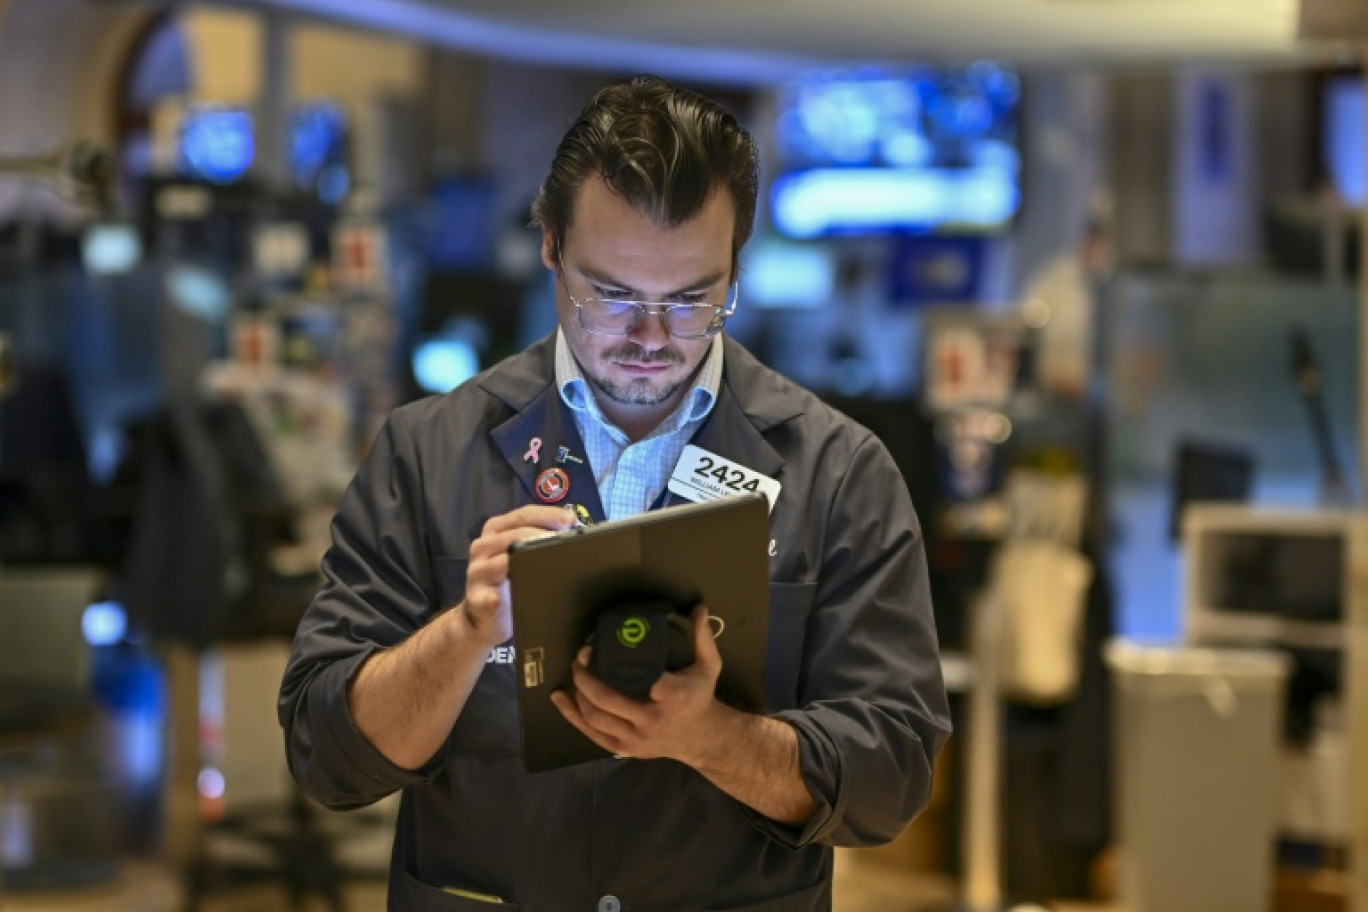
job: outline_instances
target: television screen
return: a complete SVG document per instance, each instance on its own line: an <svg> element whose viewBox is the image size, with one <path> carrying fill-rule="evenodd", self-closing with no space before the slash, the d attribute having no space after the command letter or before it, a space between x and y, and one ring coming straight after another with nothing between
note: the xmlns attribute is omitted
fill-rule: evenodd
<svg viewBox="0 0 1368 912"><path fill-rule="evenodd" d="M837 252L826 245L806 244L769 238L755 238L743 250L741 256L740 283L740 298L746 305L764 308L814 308L824 305L833 298L836 290Z"/></svg>
<svg viewBox="0 0 1368 912"><path fill-rule="evenodd" d="M1170 494L1169 535L1171 542L1180 543L1182 538L1182 517L1186 507L1195 502L1247 502L1251 497L1255 468L1253 454L1246 449L1180 438L1178 442Z"/></svg>
<svg viewBox="0 0 1368 912"><path fill-rule="evenodd" d="M453 271L477 271L489 268L495 257L497 187L490 178L449 175L435 179L430 189L425 213L427 262L435 269Z"/></svg>
<svg viewBox="0 0 1368 912"><path fill-rule="evenodd" d="M253 163L255 151L252 117L245 109L215 105L195 105L187 111L180 125L179 138L179 155L183 173L212 183L229 184L245 176Z"/></svg>
<svg viewBox="0 0 1368 912"><path fill-rule="evenodd" d="M973 305L982 300L986 256L984 239L977 237L913 236L898 237L893 243L889 263L890 267L888 295L890 302L899 306L910 306L960 304Z"/></svg>
<svg viewBox="0 0 1368 912"><path fill-rule="evenodd" d="M1363 84L1359 76L1346 76L1328 80L1324 92L1323 136L1324 164L1339 193L1350 206L1362 206L1368 196L1365 192L1364 143L1365 120Z"/></svg>
<svg viewBox="0 0 1368 912"><path fill-rule="evenodd" d="M781 170L770 191L771 216L776 230L793 239L903 231L991 233L1008 227L1020 202L1020 157L1017 139L1021 81L1012 69L984 61L966 67L819 71L785 85L780 94L776 134Z"/></svg>
<svg viewBox="0 0 1368 912"><path fill-rule="evenodd" d="M295 105L287 120L287 139L289 162L292 177L296 186L314 191L323 202L333 204L341 202L350 187L347 152L347 123L345 113L339 105L328 101L313 101Z"/></svg>
<svg viewBox="0 0 1368 912"><path fill-rule="evenodd" d="M527 291L524 283L487 270L430 270L423 281L418 321L406 350L417 392L444 392L516 351Z"/></svg>

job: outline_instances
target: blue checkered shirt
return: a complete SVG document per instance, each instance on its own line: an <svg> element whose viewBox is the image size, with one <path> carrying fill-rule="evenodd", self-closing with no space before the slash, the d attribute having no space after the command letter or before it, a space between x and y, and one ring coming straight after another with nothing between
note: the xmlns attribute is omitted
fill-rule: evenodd
<svg viewBox="0 0 1368 912"><path fill-rule="evenodd" d="M562 334L558 329L555 353L555 379L561 398L571 410L599 490L600 499L609 520L621 519L646 511L663 491L674 468L697 427L713 408L719 391L723 362L722 335L715 336L693 387L673 413L645 438L634 443L604 416L586 378L571 352Z"/></svg>

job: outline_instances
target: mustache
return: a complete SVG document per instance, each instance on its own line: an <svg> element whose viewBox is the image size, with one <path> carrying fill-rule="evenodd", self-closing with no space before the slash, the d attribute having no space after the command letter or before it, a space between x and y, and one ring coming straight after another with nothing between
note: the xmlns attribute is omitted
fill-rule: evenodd
<svg viewBox="0 0 1368 912"><path fill-rule="evenodd" d="M684 360L682 354L670 348L664 348L653 351L649 351L638 345L629 343L606 351L602 356L604 360L611 362L627 362L647 365L660 364L681 364Z"/></svg>

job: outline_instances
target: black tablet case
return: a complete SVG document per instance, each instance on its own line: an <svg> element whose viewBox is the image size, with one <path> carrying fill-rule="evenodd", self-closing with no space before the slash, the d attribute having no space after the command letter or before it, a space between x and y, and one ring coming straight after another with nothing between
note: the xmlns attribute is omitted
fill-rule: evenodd
<svg viewBox="0 0 1368 912"><path fill-rule="evenodd" d="M678 610L686 612L701 601L726 624L716 640L723 664L716 692L722 702L753 713L764 709L768 587L767 576L768 508L764 495L748 494L702 503L670 507L515 545L510 551L510 578L524 762L532 773L610 756L566 721L549 698L554 689L570 687L572 660L591 634L599 612L625 598L666 593Z"/></svg>

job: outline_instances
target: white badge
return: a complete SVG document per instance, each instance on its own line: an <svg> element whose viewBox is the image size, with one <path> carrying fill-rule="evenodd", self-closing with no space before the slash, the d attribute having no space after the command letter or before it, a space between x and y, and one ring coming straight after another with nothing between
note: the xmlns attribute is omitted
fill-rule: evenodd
<svg viewBox="0 0 1368 912"><path fill-rule="evenodd" d="M771 512L782 486L775 480L696 446L690 445L685 448L668 482L668 491L693 502L703 502L729 496L755 492L764 493Z"/></svg>

